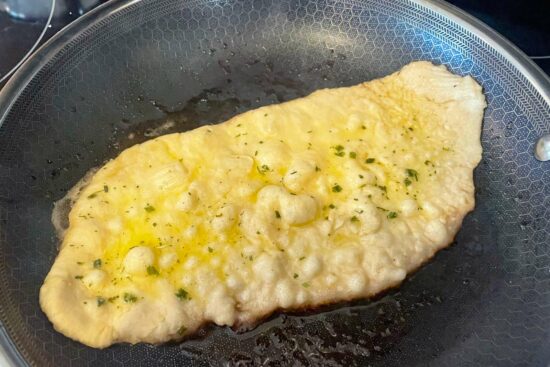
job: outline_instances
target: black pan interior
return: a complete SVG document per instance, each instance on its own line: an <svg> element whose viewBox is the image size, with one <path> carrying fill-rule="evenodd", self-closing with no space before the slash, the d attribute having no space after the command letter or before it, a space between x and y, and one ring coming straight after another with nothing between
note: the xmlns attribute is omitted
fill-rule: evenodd
<svg viewBox="0 0 550 367"><path fill-rule="evenodd" d="M55 56L33 76L2 121L0 140L0 318L20 354L33 366L198 365L385 365L546 365L550 359L550 169L531 156L534 140L543 127L548 128L550 109L513 67L467 30L443 21L430 10L406 1L318 1L160 1L113 3L94 13L97 19L57 40ZM184 343L159 346L119 345L103 350L90 349L55 332L38 306L38 290L56 255L57 240L50 219L53 204L91 168L102 164L125 148L154 136L167 119L175 123L162 133L183 131L205 124L217 123L249 109L302 96L320 88L350 85L388 74L419 58L445 64L455 73L473 75L484 87L489 103L483 129L484 158L475 173L477 208L466 219L454 245L440 253L399 288L379 298L323 308L320 312L275 315L252 331L237 333L227 328L207 327L195 338Z"/></svg>

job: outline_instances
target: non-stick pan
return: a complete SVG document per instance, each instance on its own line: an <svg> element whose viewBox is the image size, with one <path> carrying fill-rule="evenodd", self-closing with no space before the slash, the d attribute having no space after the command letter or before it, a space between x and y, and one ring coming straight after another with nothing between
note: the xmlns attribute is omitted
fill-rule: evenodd
<svg viewBox="0 0 550 367"><path fill-rule="evenodd" d="M276 0L241 1L233 0L121 0L107 3L63 30L26 63L0 93L0 344L11 364L38 366L268 365L317 366L323 365L446 366L549 366L550 350L550 165L534 159L533 151L537 138L550 131L550 82L520 51L482 24L443 2L422 0L342 0L338 1ZM466 219L455 243L397 288L376 299L336 305L309 312L275 315L253 330L241 331L209 326L192 339L176 345L117 345L104 350L91 349L56 333L38 305L38 290L56 255L58 242L50 218L53 204L89 170L118 154L122 149L161 133L183 131L205 124L217 123L245 110L302 96L318 88L350 85L388 74L419 58L448 66L454 73L471 75L483 86L488 102L482 131L483 159L475 174L477 208ZM168 119L175 124L162 125Z"/></svg>

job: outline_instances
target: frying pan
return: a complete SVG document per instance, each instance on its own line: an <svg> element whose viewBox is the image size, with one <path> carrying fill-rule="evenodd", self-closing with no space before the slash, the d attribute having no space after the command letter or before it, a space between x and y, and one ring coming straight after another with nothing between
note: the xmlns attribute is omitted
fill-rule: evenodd
<svg viewBox="0 0 550 367"><path fill-rule="evenodd" d="M550 81L514 47L484 25L443 2L420 0L279 0L240 1L236 0L122 0L105 4L62 31L29 60L0 93L0 344L10 363L17 366L224 365L321 365L548 366L550 357L550 165L534 160L533 151L537 138L550 130ZM475 174L477 208L465 220L455 242L397 288L378 298L325 307L317 311L274 315L255 329L239 333L227 328L209 326L184 343L163 345L117 345L102 351L89 348L55 332L38 305L38 290L57 253L57 241L50 219L53 204L90 169L115 156L123 149L157 134L161 125L164 133L187 130L208 123L217 123L245 110L306 95L317 88L350 85L391 73L411 61L420 59L446 65L454 73L471 75L483 86L488 102L482 131L483 159ZM174 126L162 124L169 118Z"/></svg>

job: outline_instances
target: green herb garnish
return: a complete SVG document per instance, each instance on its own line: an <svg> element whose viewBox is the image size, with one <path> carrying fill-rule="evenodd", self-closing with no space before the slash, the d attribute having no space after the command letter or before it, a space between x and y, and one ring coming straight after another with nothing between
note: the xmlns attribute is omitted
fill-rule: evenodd
<svg viewBox="0 0 550 367"><path fill-rule="evenodd" d="M342 157L345 155L344 148L342 145L337 145L332 148L335 149L335 153L333 153L337 156Z"/></svg>
<svg viewBox="0 0 550 367"><path fill-rule="evenodd" d="M187 328L185 326L181 326L178 330L178 332L177 330L178 335L183 336L187 330ZM268 114L264 115L267 116L267 115Z"/></svg>
<svg viewBox="0 0 550 367"><path fill-rule="evenodd" d="M350 158L355 159L356 159L357 155L356 152L350 152L349 155Z"/></svg>
<svg viewBox="0 0 550 367"><path fill-rule="evenodd" d="M152 205L148 204L144 207L144 208L146 212L150 212L148 213L155 211L155 209Z"/></svg>
<svg viewBox="0 0 550 367"><path fill-rule="evenodd" d="M96 269L100 269L102 265L102 260L100 259L95 259L93 263L93 267Z"/></svg>
<svg viewBox="0 0 550 367"><path fill-rule="evenodd" d="M258 172L263 175L264 174L267 172L271 171L270 170L269 166L268 166L264 164L265 165L263 165L259 167L257 167Z"/></svg>
<svg viewBox="0 0 550 367"><path fill-rule="evenodd" d="M98 193L102 192L104 190L100 190L98 191L97 191L87 196L88 199L91 199L96 197Z"/></svg>
<svg viewBox="0 0 550 367"><path fill-rule="evenodd" d="M147 274L150 275L159 275L159 274L158 270L153 266L151 265L147 267Z"/></svg>
<svg viewBox="0 0 550 367"><path fill-rule="evenodd" d="M279 218L280 220L281 216L278 210L275 210L275 215L278 220Z"/></svg>
<svg viewBox="0 0 550 367"><path fill-rule="evenodd" d="M352 221L350 222L359 222L359 218L356 216L352 216L350 220Z"/></svg>
<svg viewBox="0 0 550 367"><path fill-rule="evenodd" d="M123 298L124 302L129 303L135 303L137 300L138 299L137 296L131 293L124 293Z"/></svg>
<svg viewBox="0 0 550 367"><path fill-rule="evenodd" d="M414 181L418 181L418 172L416 170L412 169L407 169L405 170L408 176L408 177L413 178L416 180Z"/></svg>
<svg viewBox="0 0 550 367"><path fill-rule="evenodd" d="M296 279L300 276L296 273L294 273L293 276L294 279Z"/></svg>
<svg viewBox="0 0 550 367"><path fill-rule="evenodd" d="M340 185L336 184L334 184L334 186L332 188L332 192L340 192L342 191L342 187Z"/></svg>
<svg viewBox="0 0 550 367"><path fill-rule="evenodd" d="M103 306L106 302L106 300L102 297L97 297L97 307L99 307Z"/></svg>
<svg viewBox="0 0 550 367"><path fill-rule="evenodd" d="M77 279L79 280L84 278L83 277L82 275L78 275L73 278Z"/></svg>
<svg viewBox="0 0 550 367"><path fill-rule="evenodd" d="M391 219L397 218L398 214L396 212L390 211L387 215L388 218Z"/></svg>
<svg viewBox="0 0 550 367"><path fill-rule="evenodd" d="M370 164L375 162L375 158L367 158L365 161L365 163Z"/></svg>
<svg viewBox="0 0 550 367"><path fill-rule="evenodd" d="M307 282L303 282L305 283L302 283L302 286L306 288L307 288L311 285Z"/></svg>
<svg viewBox="0 0 550 367"><path fill-rule="evenodd" d="M176 297L181 300L185 300L189 299L189 295L187 291L185 289L181 288L179 288L177 292L176 294L175 292Z"/></svg>

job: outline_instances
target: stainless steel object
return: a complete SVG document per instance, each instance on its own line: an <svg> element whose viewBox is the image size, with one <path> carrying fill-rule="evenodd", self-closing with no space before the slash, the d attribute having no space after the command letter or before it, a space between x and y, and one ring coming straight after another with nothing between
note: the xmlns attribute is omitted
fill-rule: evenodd
<svg viewBox="0 0 550 367"><path fill-rule="evenodd" d="M0 83L4 81L18 69L36 49L40 43L50 24L56 8L56 0L45 0L29 2L14 0L0 0L0 12L5 12L14 18L30 20L37 22L44 22L41 32L37 34L33 44L28 49L25 54L15 59L15 65L7 64L12 67L8 70L0 72ZM3 36L8 37L12 27L8 26L2 30Z"/></svg>
<svg viewBox="0 0 550 367"><path fill-rule="evenodd" d="M549 161L550 159L550 134L547 134L538 139L538 140L536 144L535 151L535 156L538 160L543 161Z"/></svg>
<svg viewBox="0 0 550 367"><path fill-rule="evenodd" d="M547 163L536 160L532 151L537 138L550 130L550 83L547 77L515 47L481 23L444 2L421 0L309 0L208 1L204 0L121 0L102 5L65 29L25 63L0 94L0 295L0 343L12 364L37 366L204 365L210 364L319 365L548 365L550 324L550 172ZM123 345L93 351L56 333L38 307L38 289L56 254L56 241L50 219L52 204L89 169L116 155L121 149L146 139L150 129L161 125L168 116L176 122L170 133L221 121L245 109L302 96L318 88L349 85L391 73L412 60L425 59L446 65L455 73L472 75L483 85L488 102L482 133L483 159L475 173L476 209L466 219L454 245L442 252L396 290L379 299L323 308L323 312L273 316L254 330L240 335L223 328L208 327L197 339L165 346Z"/></svg>

